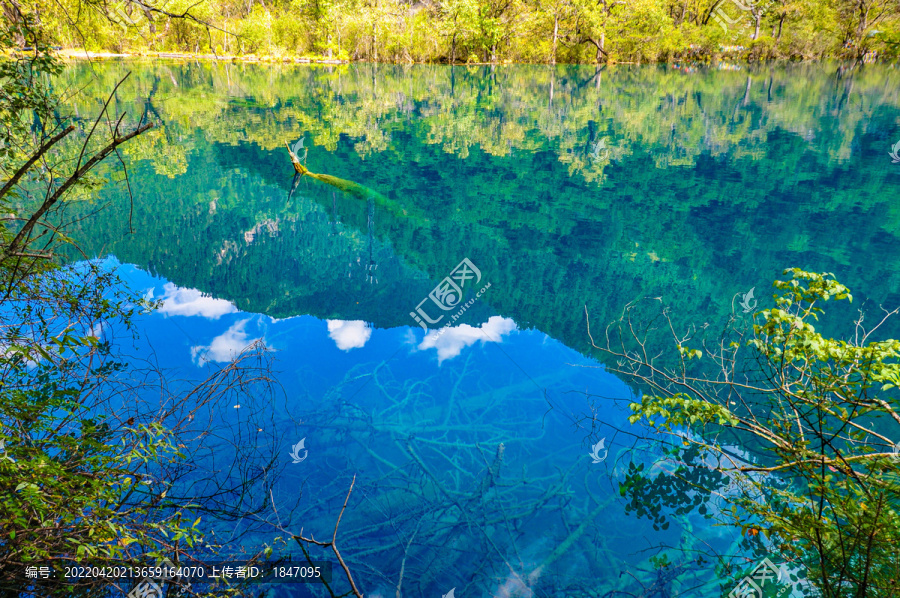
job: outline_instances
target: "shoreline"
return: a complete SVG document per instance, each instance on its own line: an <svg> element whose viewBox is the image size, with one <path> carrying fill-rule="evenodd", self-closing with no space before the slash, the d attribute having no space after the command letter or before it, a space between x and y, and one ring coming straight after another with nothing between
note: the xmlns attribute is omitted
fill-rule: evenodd
<svg viewBox="0 0 900 598"><path fill-rule="evenodd" d="M186 60L234 63L289 64L306 64L334 66L361 63L370 63L372 61L343 59L314 56L241 55L217 55L212 53L160 52L143 51L122 53L110 52L97 52L71 48L54 50L53 55L64 60L136 60L140 59L163 60ZM715 66L720 63L752 64L795 63L818 63L832 61L839 63L872 65L877 64L893 66L897 63L891 60L864 62L838 57L807 58L803 59L779 58L764 60L753 60L740 56L740 52L727 52L703 58L684 58L663 62L612 61L601 63L586 62L582 63L559 63L555 66L584 66L605 67L620 65L674 65L679 68L688 65L693 67L703 65ZM495 62L450 63L385 62L373 63L378 64L412 65L417 64L438 64L446 66L488 66L533 65L554 66L548 63L521 63L510 60ZM18 49L4 54L18 54L24 51Z"/></svg>
<svg viewBox="0 0 900 598"><path fill-rule="evenodd" d="M56 56L63 59L101 60L106 59L138 59L142 58L163 59L206 60L217 62L283 63L306 64L320 64L333 65L350 64L351 60L322 57L261 56L253 55L218 55L210 53L154 52L132 52L128 53L96 52L79 49L65 49L52 52Z"/></svg>

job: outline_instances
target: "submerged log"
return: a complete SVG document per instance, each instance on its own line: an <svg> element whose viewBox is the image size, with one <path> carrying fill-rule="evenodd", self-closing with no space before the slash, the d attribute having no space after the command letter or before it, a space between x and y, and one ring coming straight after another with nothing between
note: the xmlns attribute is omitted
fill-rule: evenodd
<svg viewBox="0 0 900 598"><path fill-rule="evenodd" d="M374 199L378 203L387 203L389 200L377 192L364 186L354 182L325 174L314 173L308 170L300 161L296 155L291 149L287 142L284 142L287 148L295 171L301 176L308 176L317 180L335 187L356 197L362 199Z"/></svg>
<svg viewBox="0 0 900 598"><path fill-rule="evenodd" d="M298 176L308 176L341 190L359 199L372 200L377 205L383 206L391 212L405 216L414 215L427 222L427 218L420 214L412 214L395 200L390 199L371 189L355 182L329 175L310 172L300 161L287 142L285 143L295 170Z"/></svg>

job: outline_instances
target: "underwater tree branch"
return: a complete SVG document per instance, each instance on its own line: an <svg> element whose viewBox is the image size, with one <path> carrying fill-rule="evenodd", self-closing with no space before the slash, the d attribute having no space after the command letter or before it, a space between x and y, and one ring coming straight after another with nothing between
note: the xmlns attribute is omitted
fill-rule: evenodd
<svg viewBox="0 0 900 598"><path fill-rule="evenodd" d="M351 586L353 594L358 598L363 598L363 594L359 590L356 585L349 569L337 548L336 541L337 534L340 523L345 511L356 480L355 473L335 525L331 542L323 542L315 540L313 537L307 538L302 535L302 529L300 535L292 535L292 538L299 543L302 542L311 543L324 548L331 548L343 570L347 579Z"/></svg>

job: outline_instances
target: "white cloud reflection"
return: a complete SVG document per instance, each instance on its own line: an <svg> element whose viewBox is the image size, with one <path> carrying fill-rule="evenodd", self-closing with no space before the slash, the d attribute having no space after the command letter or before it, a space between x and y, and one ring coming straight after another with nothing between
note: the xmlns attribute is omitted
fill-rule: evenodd
<svg viewBox="0 0 900 598"><path fill-rule="evenodd" d="M362 348L370 338L372 334L372 329L366 322L358 320L354 321L334 320L327 320L327 326L330 338L334 340L339 350L348 351L355 348Z"/></svg>
<svg viewBox="0 0 900 598"><path fill-rule="evenodd" d="M250 317L236 322L224 333L214 338L208 346L199 345L191 348L191 357L198 366L211 361L218 362L228 362L232 360L246 348L263 337L249 338L245 329Z"/></svg>
<svg viewBox="0 0 900 598"><path fill-rule="evenodd" d="M484 342L501 342L504 335L508 334L518 327L512 319L499 316L492 316L478 328L464 323L457 327L444 328L430 332L418 346L419 350L436 348L439 363L458 356L464 347L470 346L479 341Z"/></svg>
<svg viewBox="0 0 900 598"><path fill-rule="evenodd" d="M168 316L199 316L209 319L217 320L224 315L237 312L237 308L227 300L213 298L205 295L196 289L180 288L168 281L164 286L164 292L162 297L163 305L158 311ZM153 289L149 290L147 298L153 300Z"/></svg>

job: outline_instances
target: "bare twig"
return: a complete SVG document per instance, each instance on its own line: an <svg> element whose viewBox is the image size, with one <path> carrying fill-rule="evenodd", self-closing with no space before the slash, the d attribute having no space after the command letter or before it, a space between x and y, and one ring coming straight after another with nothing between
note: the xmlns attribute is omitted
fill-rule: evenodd
<svg viewBox="0 0 900 598"><path fill-rule="evenodd" d="M98 163L104 159L120 145L141 134L155 125L152 123L148 123L121 137L116 137L105 147L91 158L77 170L54 192L47 197L39 209L34 212L27 222L5 249L2 256L4 260L18 251L19 247L23 240L31 231L37 223L51 207L53 207L68 189L78 181Z"/></svg>
<svg viewBox="0 0 900 598"><path fill-rule="evenodd" d="M65 137L75 129L75 125L70 125L46 142L33 154L31 158L20 167L0 190L0 198L2 198L14 187L25 173L30 169L33 164L41 158L43 154L59 141Z"/></svg>
<svg viewBox="0 0 900 598"><path fill-rule="evenodd" d="M331 542L323 542L315 540L313 537L307 538L302 535L302 530L300 535L293 535L292 538L298 541L314 544L321 547L331 548L343 570L352 589L353 594L358 598L363 598L363 594L358 589L353 579L349 568L342 557L336 545L336 538L339 525L344 513L355 483L356 475L354 475L342 507L335 525Z"/></svg>

